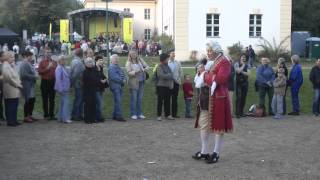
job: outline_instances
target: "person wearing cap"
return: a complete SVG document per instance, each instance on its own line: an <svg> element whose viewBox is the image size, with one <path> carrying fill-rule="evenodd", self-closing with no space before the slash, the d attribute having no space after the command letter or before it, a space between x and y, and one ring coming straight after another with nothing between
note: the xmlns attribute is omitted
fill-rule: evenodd
<svg viewBox="0 0 320 180"><path fill-rule="evenodd" d="M313 85L314 93L313 102L312 111L315 116L319 116L320 112L319 113L320 103L320 57L318 60L317 58L316 64L311 70L310 74L309 75L309 79Z"/></svg>
<svg viewBox="0 0 320 180"><path fill-rule="evenodd" d="M283 113L283 98L285 94L286 88L286 83L287 79L285 75L285 71L282 67L278 69L277 78L273 81L274 93L272 101L272 108L274 115L275 113L274 119L281 119L281 117Z"/></svg>
<svg viewBox="0 0 320 180"><path fill-rule="evenodd" d="M288 80L288 69L285 62L286 60L284 58L280 57L278 60L277 69L275 75L276 79L278 75L278 70L281 68L285 69L284 70L284 74L287 80ZM288 87L286 84L286 88L285 93L283 97L283 115L287 114L286 113L286 97L287 87Z"/></svg>
<svg viewBox="0 0 320 180"><path fill-rule="evenodd" d="M183 76L183 72L181 67L181 63L179 61L175 60L175 51L173 50L171 50L169 56L168 66L169 66L173 76L174 84L173 88L171 90L171 116L174 118L179 118L178 113L178 99L179 91L181 83L181 80Z"/></svg>
<svg viewBox="0 0 320 180"><path fill-rule="evenodd" d="M174 87L174 81L173 74L169 66L168 67L169 55L167 54L161 54L160 57L160 63L157 67L156 70L157 82L156 80L157 102L157 120L160 121L162 120L162 108L164 105L164 114L166 119L170 120L174 120L174 119L170 114L170 96L171 92Z"/></svg>
<svg viewBox="0 0 320 180"><path fill-rule="evenodd" d="M74 95L75 97L73 103L72 113L72 117L71 119L75 121L79 121L83 119L83 98L82 79L83 73L85 69L85 66L83 62L83 50L80 48L78 48L74 50L74 57L71 63L70 73L71 85L74 89Z"/></svg>
<svg viewBox="0 0 320 180"><path fill-rule="evenodd" d="M123 122L127 121L123 118L122 109L122 102L123 88L126 81L126 78L124 72L119 65L119 56L115 54L110 57L110 59L111 63L108 70L109 83L110 89L113 95L114 101L114 108L112 116L112 119L118 121Z"/></svg>
<svg viewBox="0 0 320 180"><path fill-rule="evenodd" d="M303 83L303 77L301 65L299 64L300 58L298 55L293 55L291 58L292 64L293 66L290 73L288 82L288 86L292 87L291 88L292 110L293 108L292 112L288 113L288 115L293 115L295 116L300 115L300 111L299 94L299 90Z"/></svg>
<svg viewBox="0 0 320 180"><path fill-rule="evenodd" d="M83 74L83 89L84 109L84 119L85 123L90 124L95 123L97 122L96 115L96 98L95 96L97 91L99 87L100 79L98 72L95 67L95 62L91 57L87 57L84 62L86 68Z"/></svg>
<svg viewBox="0 0 320 180"><path fill-rule="evenodd" d="M46 49L44 57L42 61L40 62L38 70L39 74L41 77L41 83L40 87L41 87L42 102L44 115L44 119L49 120L56 120L55 115L54 117L55 96L55 92L54 88L55 84L55 70L57 66L57 63L51 58L51 54L52 54L50 49Z"/></svg>
<svg viewBox="0 0 320 180"><path fill-rule="evenodd" d="M69 103L70 80L70 76L66 68L66 65L67 57L63 55L62 55L58 57L58 65L55 71L55 79L56 79L55 83L55 87L54 87L56 91L60 97L60 102L58 114L58 121L62 123L71 123L72 121L70 120Z"/></svg>
<svg viewBox="0 0 320 180"><path fill-rule="evenodd" d="M33 53L29 51L26 51L22 53L23 60L20 65L20 69L19 74L20 72L20 78L22 82L22 87L23 85L22 91L21 91L25 101L24 108L24 122L27 123L33 123L31 122L38 120L33 117L32 117L35 101L35 88L37 77L35 70L31 63L32 63L33 59Z"/></svg>
<svg viewBox="0 0 320 180"><path fill-rule="evenodd" d="M208 111L202 111L206 114L200 114L203 112L197 113L197 117L195 127L200 129L201 143L201 151L197 152L192 158L199 160L204 158L208 164L217 163L219 159L221 153L221 149L223 142L223 138L225 133L229 133L233 131L233 127L228 89L228 82L231 72L231 65L229 60L223 55L223 51L221 47L217 42L210 41L205 45L207 46L206 50L207 50L208 61L204 70L204 82L209 88L209 104ZM215 141L213 150L211 155L209 155L209 141L210 133L213 133L215 136Z"/></svg>
<svg viewBox="0 0 320 180"><path fill-rule="evenodd" d="M14 52L11 51L7 51L3 53L2 54L0 58L3 63L2 69L3 81L3 94L5 105L5 117L6 115L7 126L10 126L15 127L21 125L17 120L17 112L19 103L20 91L22 87L21 81L18 73L15 68L14 56Z"/></svg>

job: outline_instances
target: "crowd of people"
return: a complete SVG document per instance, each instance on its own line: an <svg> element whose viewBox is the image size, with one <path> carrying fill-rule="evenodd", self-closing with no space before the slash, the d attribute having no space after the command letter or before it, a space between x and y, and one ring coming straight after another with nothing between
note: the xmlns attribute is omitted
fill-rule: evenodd
<svg viewBox="0 0 320 180"><path fill-rule="evenodd" d="M52 49L48 46L44 46L44 53L37 68L34 65L34 53L27 48L21 52L22 60L17 67L16 58L17 46L13 52L5 48L0 54L0 85L1 90L0 97L4 99L5 115L3 115L2 100L0 104L0 118L7 120L7 125L15 127L21 125L17 120L17 113L20 97L24 99L24 123L32 123L39 120L33 116L34 106L36 102L36 81L40 78L40 84L43 114L43 119L50 120L56 120L62 123L72 123L72 121L83 121L88 124L104 122L103 112L104 96L105 89L109 88L112 93L114 103L112 119L121 122L126 121L122 111L123 93L124 86L128 86L130 97L130 116L131 120L145 119L142 104L144 93L145 83L150 77L154 81L157 97L157 120L162 122L162 119L173 120L179 118L178 111L178 104L179 90L183 90L185 105L185 118L192 118L192 107L193 101L197 106L195 112L196 122L195 127L200 129L201 145L201 150L191 157L197 160L205 159L207 163L214 163L218 162L223 140L224 134L233 131L232 117L241 118L251 114L244 111L249 87L249 76L254 64L250 64L251 57L246 51L234 62L226 56L218 43L214 42L207 43L207 53L196 66L197 70L193 81L191 74L184 74L180 62L176 60L174 50L159 55L159 63L153 68L152 75L149 75L149 66L139 54L139 48L134 48L128 51L128 56L125 68L121 68L119 64L119 55L113 54L110 58L111 64L105 74L103 54L93 51L84 40L81 45L73 50L73 58L69 68L65 53L59 56L52 56ZM300 115L299 91L303 83L302 69L299 56L293 54L291 58L292 68L289 74L285 58L279 58L277 67L273 68L270 64L270 60L266 57L261 58L261 65L257 67L256 74L255 89L259 96L259 104L253 108L256 116L272 115L276 119L281 119L283 115L287 114L286 103L287 88L291 90L292 110L288 115ZM314 115L319 116L320 98L320 59L318 59L309 76L315 90L313 109ZM211 133L215 134L215 143L213 153L209 154L208 142ZM55 106L56 95L60 96L59 112L55 114ZM72 89L74 93L74 100L72 110L69 106L69 97ZM196 87L196 98L194 99L195 94L193 87ZM232 100L235 94L235 105ZM266 95L268 101L266 105Z"/></svg>
<svg viewBox="0 0 320 180"><path fill-rule="evenodd" d="M9 48L2 50L0 55L1 61L1 96L3 95L5 106L5 116L1 113L1 119L7 120L7 126L19 126L20 124L17 120L17 108L19 104L20 95L24 100L24 123L31 123L39 120L33 116L33 111L36 100L35 90L36 86L36 81L40 79L40 85L43 115L43 119L50 120L57 120L64 123L69 123L83 120L87 123L105 122L102 114L103 106L103 95L106 88L109 88L113 95L114 99L114 110L111 118L118 121L126 121L122 112L122 104L123 88L127 83L130 94L130 118L135 120L147 118L143 115L142 101L145 82L149 76L148 71L151 67L139 56L139 48L128 51L128 59L124 70L118 65L119 61L119 55L113 54L110 58L111 64L105 75L104 66L103 53L95 52L90 47L84 40L73 52L73 59L69 67L67 61L68 57L66 52L62 51L60 56L53 55L53 52L48 43L44 44L44 53L38 64L34 59L34 53L29 46L17 54L21 54L22 60L17 62L15 55L16 51L10 51ZM169 73L173 72L172 86L175 87L168 93L172 92L173 96L169 96L159 90L158 96L165 99L165 105L167 106L167 97L172 97L172 114L165 109L166 115L165 117L169 119L177 118L178 94L180 88L182 71L181 64L175 60L174 52L170 52ZM74 89L74 99L72 111L68 106L71 89ZM56 118L55 107L56 94L60 97L59 111ZM159 74L159 79L156 86L161 89L161 81L162 75ZM4 111L1 105L0 112ZM161 120L161 111L158 120Z"/></svg>

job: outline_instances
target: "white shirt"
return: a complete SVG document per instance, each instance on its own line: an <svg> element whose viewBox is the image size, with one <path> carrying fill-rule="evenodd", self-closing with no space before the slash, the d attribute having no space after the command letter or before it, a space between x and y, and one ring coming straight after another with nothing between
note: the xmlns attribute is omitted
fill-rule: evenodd
<svg viewBox="0 0 320 180"><path fill-rule="evenodd" d="M13 48L13 52L14 50L15 54L19 54L19 46L18 45L14 45Z"/></svg>

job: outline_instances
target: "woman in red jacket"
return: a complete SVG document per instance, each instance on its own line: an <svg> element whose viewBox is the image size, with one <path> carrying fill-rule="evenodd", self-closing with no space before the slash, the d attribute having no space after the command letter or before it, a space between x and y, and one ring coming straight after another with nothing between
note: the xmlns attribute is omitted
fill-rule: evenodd
<svg viewBox="0 0 320 180"><path fill-rule="evenodd" d="M207 163L214 163L218 162L219 158L220 150L223 143L223 137L224 133L232 132L233 128L230 104L228 90L228 82L231 71L231 65L229 60L223 55L223 51L218 43L214 42L210 42L206 44L207 48L207 54L209 61L203 71L198 73L204 73L203 85L209 87L208 97L209 96L208 110L203 112L201 108L198 108L199 110L195 127L200 127L201 136L202 150L196 153L193 157L195 159L205 159ZM213 154L209 155L208 145L210 134L212 132L215 136L215 142ZM204 104L200 102L199 104Z"/></svg>

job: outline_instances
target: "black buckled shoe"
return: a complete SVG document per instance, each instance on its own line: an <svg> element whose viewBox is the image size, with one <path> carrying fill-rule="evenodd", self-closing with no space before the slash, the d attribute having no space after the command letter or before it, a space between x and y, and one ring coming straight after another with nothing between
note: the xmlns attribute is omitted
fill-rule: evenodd
<svg viewBox="0 0 320 180"><path fill-rule="evenodd" d="M218 154L214 152L207 160L206 158L206 163L209 164L217 163L219 159L219 155Z"/></svg>
<svg viewBox="0 0 320 180"><path fill-rule="evenodd" d="M196 160L201 160L202 159L207 160L208 159L210 155L208 154L201 154L200 150L199 152L196 153L191 157Z"/></svg>

